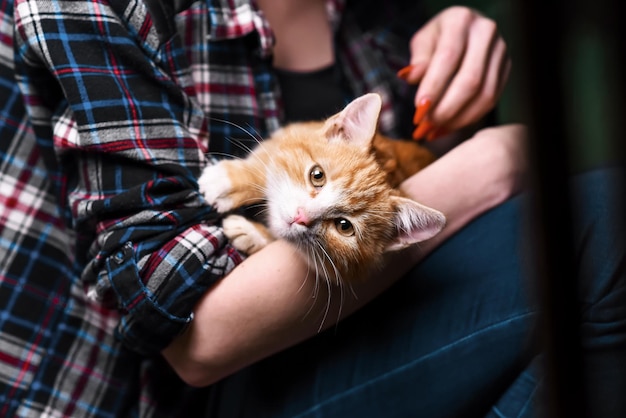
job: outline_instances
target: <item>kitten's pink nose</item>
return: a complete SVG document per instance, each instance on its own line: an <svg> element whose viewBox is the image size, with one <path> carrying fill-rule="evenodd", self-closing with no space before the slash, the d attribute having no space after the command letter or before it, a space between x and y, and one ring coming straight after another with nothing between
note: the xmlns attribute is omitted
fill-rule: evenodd
<svg viewBox="0 0 626 418"><path fill-rule="evenodd" d="M300 207L297 209L297 213L293 219L293 223L296 223L301 225L306 226L309 224L309 220L304 210Z"/></svg>

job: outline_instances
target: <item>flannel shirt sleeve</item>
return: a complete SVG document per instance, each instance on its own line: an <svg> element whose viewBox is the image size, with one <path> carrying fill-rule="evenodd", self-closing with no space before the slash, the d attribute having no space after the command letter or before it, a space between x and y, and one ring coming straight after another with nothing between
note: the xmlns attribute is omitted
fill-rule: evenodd
<svg viewBox="0 0 626 418"><path fill-rule="evenodd" d="M77 254L83 280L91 297L114 304L123 313L116 332L131 350L151 355L164 348L193 319L192 308L205 291L241 261L241 257L228 243L216 221L215 212L206 205L198 191L196 179L205 162L203 142L208 140L206 116L193 99L194 90L184 52L164 2L149 1L157 10L151 10L139 0L85 0L65 1L15 0L16 37L16 73L39 144L55 156L47 161L52 181L59 189L61 205L78 236Z"/></svg>

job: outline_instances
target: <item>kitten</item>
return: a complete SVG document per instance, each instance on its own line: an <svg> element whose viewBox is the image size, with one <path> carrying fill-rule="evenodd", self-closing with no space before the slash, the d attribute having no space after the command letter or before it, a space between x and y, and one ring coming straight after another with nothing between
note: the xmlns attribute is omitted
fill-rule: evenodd
<svg viewBox="0 0 626 418"><path fill-rule="evenodd" d="M376 94L368 94L354 100L340 112L324 121L289 124L258 145L247 158L238 160L223 160L206 168L199 179L199 187L207 202L223 213L244 206L261 203L266 205L267 227L238 215L230 215L223 220L224 231L237 249L250 254L257 251L276 238L282 238L294 244L304 255L316 273L348 281L364 275L369 270L378 266L384 252L397 250L432 237L442 229L445 223L444 214L403 197L395 187L404 179L433 160L432 155L418 144L392 140L379 134L377 128L382 99Z"/></svg>

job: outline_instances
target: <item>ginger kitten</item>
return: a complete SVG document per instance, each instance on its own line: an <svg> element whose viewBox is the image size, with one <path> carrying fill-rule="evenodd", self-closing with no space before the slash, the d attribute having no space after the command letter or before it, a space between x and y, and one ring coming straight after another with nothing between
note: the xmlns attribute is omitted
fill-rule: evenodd
<svg viewBox="0 0 626 418"><path fill-rule="evenodd" d="M229 215L223 221L225 233L239 250L252 254L278 237L291 242L304 256L317 275L349 281L361 277L380 264L384 252L397 250L432 237L442 229L445 223L443 214L402 196L395 188L402 180L432 161L432 155L417 144L391 140L376 132L382 99L376 94L367 94L356 99L335 115L322 122L291 123L258 145L245 159L225 160L205 168L199 180L199 187L207 202L223 213L244 206L262 203L266 206L265 226L238 215Z"/></svg>

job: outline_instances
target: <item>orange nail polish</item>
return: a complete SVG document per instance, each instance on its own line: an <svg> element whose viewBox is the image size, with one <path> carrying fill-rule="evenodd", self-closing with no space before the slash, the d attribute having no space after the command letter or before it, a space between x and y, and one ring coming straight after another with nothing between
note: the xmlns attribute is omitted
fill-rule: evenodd
<svg viewBox="0 0 626 418"><path fill-rule="evenodd" d="M414 115L413 122L414 125L418 125L422 120L427 113L429 111L432 104L431 100L428 98L423 98L419 102Z"/></svg>
<svg viewBox="0 0 626 418"><path fill-rule="evenodd" d="M430 131L434 128L433 124L429 121L428 120L424 120L417 126L413 133L413 139L417 140L423 138Z"/></svg>
<svg viewBox="0 0 626 418"><path fill-rule="evenodd" d="M442 128L437 128L439 129L435 129L427 134L426 136L426 140L429 141L429 142L449 134L449 130L448 132L447 130Z"/></svg>
<svg viewBox="0 0 626 418"><path fill-rule="evenodd" d="M405 79L411 71L413 69L413 65L409 65L402 68L397 72L397 76L402 79Z"/></svg>

